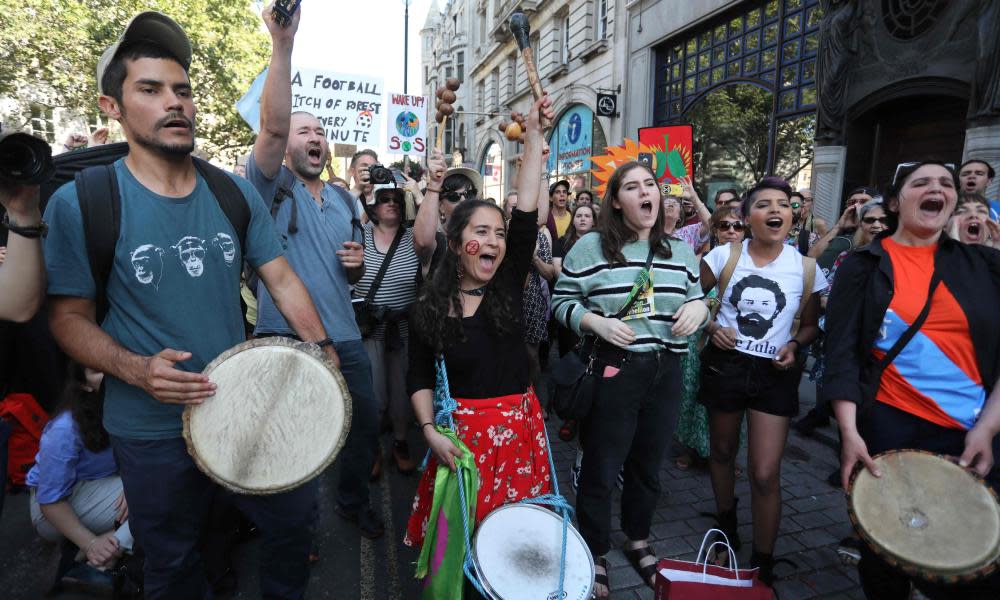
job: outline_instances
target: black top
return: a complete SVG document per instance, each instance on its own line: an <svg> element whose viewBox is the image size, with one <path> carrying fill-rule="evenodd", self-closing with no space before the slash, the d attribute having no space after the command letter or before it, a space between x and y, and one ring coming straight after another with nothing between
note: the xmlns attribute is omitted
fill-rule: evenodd
<svg viewBox="0 0 1000 600"><path fill-rule="evenodd" d="M481 303L479 308L473 316L461 319L465 341L446 348L444 354L452 397L470 399L488 398L523 393L530 386L528 357L523 334L523 322L511 334L501 337L494 332ZM537 212L525 213L515 208L508 228L505 257L495 276L495 285L506 286L513 301L512 311L519 321L523 320L522 299L523 283L530 269L537 235ZM410 338L407 391L409 395L423 389L435 389L435 352L418 330Z"/></svg>
<svg viewBox="0 0 1000 600"><path fill-rule="evenodd" d="M857 404L867 404L878 387L881 374L877 372L872 350L893 295L894 280L891 260L879 237L870 244L849 254L838 268L827 306L825 328L825 350L826 368L820 394L826 400L848 400ZM935 254L935 266L942 274L942 283L954 297L966 316L978 366L988 396L991 392L1000 372L1000 315L997 311L997 304L1000 299L1000 252L986 246L961 244L942 233Z"/></svg>

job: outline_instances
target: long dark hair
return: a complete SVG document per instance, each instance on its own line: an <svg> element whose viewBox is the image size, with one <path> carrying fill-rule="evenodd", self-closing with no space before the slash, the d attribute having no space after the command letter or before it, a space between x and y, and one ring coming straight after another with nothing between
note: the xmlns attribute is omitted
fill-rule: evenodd
<svg viewBox="0 0 1000 600"><path fill-rule="evenodd" d="M68 361L66 383L59 403L52 415L68 411L76 425L84 446L88 451L96 453L105 450L110 444L109 436L102 423L103 415L103 384L101 389L93 391L86 391L83 386L87 384L84 366L74 361Z"/></svg>
<svg viewBox="0 0 1000 600"><path fill-rule="evenodd" d="M563 254L567 253L580 238L581 234L577 230L575 226L575 214L582 208L590 210L594 224L592 230L597 226L597 212L594 208L593 204L590 205L579 205L575 206L571 214L570 223L566 232L561 239ZM588 189L587 193L590 193Z"/></svg>
<svg viewBox="0 0 1000 600"><path fill-rule="evenodd" d="M642 168L656 181L655 175L649 167L636 161L630 161L618 167L608 180L607 189L603 199L597 229L600 234L602 253L611 264L619 263L623 265L627 263L622 251L625 244L636 241L639 235L624 222L621 208L614 208L613 203L620 190L624 177L635 168ZM667 235L663 231L663 218L662 196L657 185L657 216L652 229L649 234L649 242L656 254L664 258L672 258L672 252Z"/></svg>
<svg viewBox="0 0 1000 600"><path fill-rule="evenodd" d="M423 287L417 301L414 305L412 317L416 333L437 352L442 352L445 347L465 341L461 323L462 315L461 293L459 289L458 268L460 259L456 249L462 247L462 233L476 211L483 207L497 211L501 218L501 222L505 222L502 210L495 204L481 200L464 200L455 208L446 226L447 246L444 250L444 254L432 277ZM480 310L483 310L489 324L497 335L502 336L518 331L521 327L521 317L515 313L510 292L505 285L498 285L497 281L506 270L501 262L494 276L487 285Z"/></svg>

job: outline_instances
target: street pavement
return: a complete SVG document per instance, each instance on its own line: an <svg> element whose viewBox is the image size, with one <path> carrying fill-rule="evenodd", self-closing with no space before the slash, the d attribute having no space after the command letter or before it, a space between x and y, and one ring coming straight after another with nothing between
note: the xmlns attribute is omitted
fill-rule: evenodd
<svg viewBox="0 0 1000 600"><path fill-rule="evenodd" d="M782 466L783 512L775 556L793 561L796 566L778 565L776 589L782 599L862 599L855 568L841 564L836 551L837 542L851 533L844 494L825 481L837 465L834 427L829 425L808 438L791 431ZM372 542L359 536L355 527L341 520L332 510L337 470L336 466L322 476L318 548L321 559L313 566L308 599L418 599L419 587L412 574L417 551L401 544L418 476L403 476L396 472L389 454L385 453L385 475L373 485L373 504L384 516L387 526L385 537ZM660 475L664 490L654 518L651 543L660 556L692 561L705 533L714 522L699 513L715 511L708 473L700 469L678 470L669 456ZM28 515L27 494L8 496L0 524L0 597L10 600L41 599L51 584L58 559L58 549L34 536ZM619 549L609 553L612 599L653 599L653 591L644 586ZM234 598L250 600L259 597L256 572L259 541L252 540L237 548L234 561L240 584ZM557 440L555 418L549 425L557 471L563 493L574 503L569 473L577 451L573 445ZM740 499L739 519L743 549L737 554L740 565L748 563L750 550L749 484L745 474L737 479L736 491ZM813 385L803 379L801 415L815 403ZM62 593L57 597L72 600L92 597L76 593ZM612 541L617 548L625 541L620 531L615 528ZM618 490L614 491L615 524L617 528ZM738 463L745 467L745 449ZM420 435L414 429L412 437L415 443Z"/></svg>

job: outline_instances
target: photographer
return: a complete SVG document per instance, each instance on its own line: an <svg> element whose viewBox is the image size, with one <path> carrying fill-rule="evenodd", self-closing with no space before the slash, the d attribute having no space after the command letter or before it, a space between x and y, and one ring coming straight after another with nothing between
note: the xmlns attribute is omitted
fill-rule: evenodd
<svg viewBox="0 0 1000 600"><path fill-rule="evenodd" d="M361 212L356 198L344 189L327 183L321 179L330 150L322 123L312 114L302 111L291 112L291 57L298 15L285 29L265 17L272 40L272 55L261 99L260 131L247 164L247 178L265 199L273 199L279 184L289 186L290 193L274 214L277 227L287 246L287 259L314 300L323 323L340 359L340 367L352 399L352 424L346 444L338 459L340 470L335 510L344 519L358 524L361 535L373 540L383 535L384 527L381 519L369 504L369 478L375 457L378 427L370 361L363 345L352 307L350 286L358 282L365 273ZM257 336L289 336L292 332L265 288L258 288L258 316L255 332ZM370 154L362 154L361 160L374 160Z"/></svg>
<svg viewBox="0 0 1000 600"><path fill-rule="evenodd" d="M30 319L38 309L44 297L45 287L45 276L41 240L45 227L42 223L39 208L39 187L35 185L25 185L0 182L0 203L5 211L3 225L9 232L6 249L0 262L0 310L0 320L24 322Z"/></svg>

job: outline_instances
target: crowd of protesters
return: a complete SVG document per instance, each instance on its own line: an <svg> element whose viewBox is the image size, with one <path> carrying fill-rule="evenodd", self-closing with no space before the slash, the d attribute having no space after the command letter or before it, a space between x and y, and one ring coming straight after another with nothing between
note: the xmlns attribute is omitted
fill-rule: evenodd
<svg viewBox="0 0 1000 600"><path fill-rule="evenodd" d="M736 456L746 447L753 566L766 584L773 584L782 505L781 462L807 364L819 390L817 408L794 425L806 434L835 417L841 437L841 469L834 482L846 488L858 462L877 475L874 453L913 447L956 457L995 486L993 446L1000 425L997 299L1000 295L998 202L985 196L995 170L977 158L959 166L922 160L899 165L883 192L862 186L847 193L841 217L831 225L813 213L814 194L771 175L745 189L721 189L706 207L689 179L665 194L652 169L638 161L618 165L601 196L544 173L548 150L540 122L554 116L549 98L538 99L527 117L516 185L500 203L482 199L483 176L432 151L425 170L398 172L389 184L370 181L379 155L365 148L352 157L347 181L333 175L323 125L312 113L291 110L291 58L299 15L281 27L266 8L262 14L273 45L261 102L261 128L249 156L232 177L251 213L239 253L256 274L249 276L224 252L201 252L196 263L163 259L164 250L186 235L204 240L234 229L193 164L195 101L188 77L193 48L181 28L159 13L142 13L98 63L99 107L120 125L131 150L113 166L122 199L117 257L105 290L97 289L74 184L61 187L40 211L37 187L2 184L0 192L9 238L0 252L0 319L26 322L45 301L50 333L68 358L62 402L53 410L25 484L31 489L30 518L40 536L68 547L68 576L97 583L126 553L144 553L143 588L147 598L202 598L220 583L208 532L235 511L262 534L260 587L265 598L303 598L315 549L317 482L267 497L225 493L199 470L181 438L181 410L212 397L216 387L200 371L219 353L251 337L284 336L319 344L343 375L352 398L353 421L340 463L334 511L370 539L385 535L381 516L371 507L369 487L387 462L407 476L420 462L408 442L417 429L430 451L403 540L410 546L441 542L434 495L445 469L473 468L479 477L474 526L496 507L553 491L544 422L550 418L547 363L573 352L588 354L598 382L586 417L564 426L581 446L573 477L578 528L595 561L594 597L608 598L614 486L619 486L625 558L645 583L653 585L658 555L649 542L663 463L675 439L677 469L707 468L715 498L714 518L734 549L740 549ZM992 597L996 581L944 588L909 577L861 544L859 573L868 598L907 598L912 584L932 597ZM441 426L433 393L443 376L456 402L453 430ZM429 588L448 598L456 583L427 574ZM158 254L157 271L136 262L138 252ZM383 459L380 431L387 432L391 462ZM97 319L98 299L107 294L107 314ZM87 141L70 137L67 152Z"/></svg>

